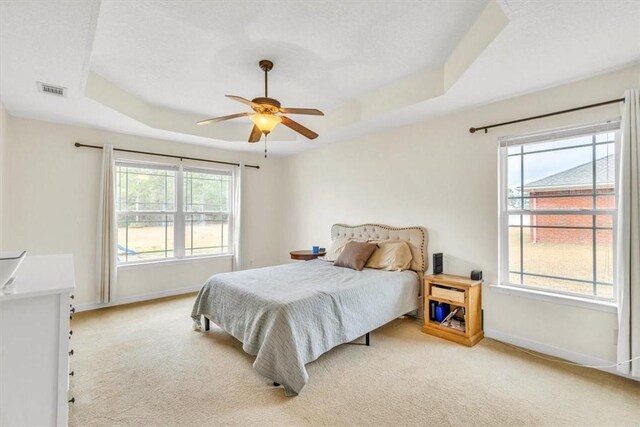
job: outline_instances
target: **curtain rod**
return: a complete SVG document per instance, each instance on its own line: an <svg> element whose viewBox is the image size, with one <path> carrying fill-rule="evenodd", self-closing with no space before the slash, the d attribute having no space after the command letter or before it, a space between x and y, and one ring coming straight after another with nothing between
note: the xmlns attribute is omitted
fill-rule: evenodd
<svg viewBox="0 0 640 427"><path fill-rule="evenodd" d="M469 130L470 133L474 133L479 130L484 130L487 134L488 129L496 127L508 125L526 121L548 117L572 112L616 103L623 102L625 101L625 98L616 99L602 102L573 108L569 109L545 114L521 119L506 122L495 124L478 127L471 127Z"/></svg>
<svg viewBox="0 0 640 427"><path fill-rule="evenodd" d="M151 155L165 157L174 158L182 160L191 160L207 162L219 164L231 165L236 166L240 166L239 163L220 161L207 159L197 158L185 156L173 155L160 153L141 151L125 149L115 148L112 150L117 151L133 153ZM76 142L74 147L83 147L99 149L103 149L103 147L99 146L83 144ZM250 168L260 169L260 165L250 165L246 164L243 166Z"/></svg>

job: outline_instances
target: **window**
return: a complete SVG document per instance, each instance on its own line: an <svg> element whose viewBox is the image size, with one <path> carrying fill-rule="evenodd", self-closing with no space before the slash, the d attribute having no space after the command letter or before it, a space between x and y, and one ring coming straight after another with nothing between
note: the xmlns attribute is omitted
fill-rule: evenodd
<svg viewBox="0 0 640 427"><path fill-rule="evenodd" d="M229 252L230 187L231 183L230 174L213 173L206 171L184 170L184 200L185 222L185 256L221 254Z"/></svg>
<svg viewBox="0 0 640 427"><path fill-rule="evenodd" d="M231 254L230 240L232 217L232 179L231 172L142 163L116 162L116 202L118 229L118 263L122 264L223 254Z"/></svg>
<svg viewBox="0 0 640 427"><path fill-rule="evenodd" d="M500 284L539 289L559 293L604 300L614 300L614 254L616 230L616 143L620 123L616 121L511 138L503 138L500 142L501 174L500 241L501 253Z"/></svg>

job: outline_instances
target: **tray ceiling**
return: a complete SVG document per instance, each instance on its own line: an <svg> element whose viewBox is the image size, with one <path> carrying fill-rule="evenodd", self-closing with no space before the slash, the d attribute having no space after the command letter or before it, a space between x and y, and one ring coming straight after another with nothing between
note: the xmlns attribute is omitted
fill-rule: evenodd
<svg viewBox="0 0 640 427"><path fill-rule="evenodd" d="M526 1L522 0L441 2L411 1L225 2L203 1L92 1L37 2L9 1L0 2L0 100L12 115L205 145L232 150L261 151L261 147L243 142L251 126L239 120L201 129L194 124L199 119L242 111L242 106L224 98L225 93L251 98L262 94L262 76L256 62L264 57L276 62L270 77L270 94L291 107L318 107L328 113L325 118L300 117L300 122L318 131L321 136L313 142L297 138L290 130L277 128L269 152L285 155L329 143L522 94L634 64L640 61L640 2L619 0L586 2ZM67 98L57 98L37 92L36 81L67 87Z"/></svg>

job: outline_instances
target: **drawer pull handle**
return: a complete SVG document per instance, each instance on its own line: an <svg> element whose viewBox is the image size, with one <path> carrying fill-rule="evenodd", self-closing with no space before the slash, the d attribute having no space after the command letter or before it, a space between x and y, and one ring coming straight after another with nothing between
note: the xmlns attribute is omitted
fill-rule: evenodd
<svg viewBox="0 0 640 427"><path fill-rule="evenodd" d="M72 350L74 349L70 350L68 354L70 355L68 356L73 356L74 354L74 350Z"/></svg>
<svg viewBox="0 0 640 427"><path fill-rule="evenodd" d="M70 297L70 299L74 299L74 294L71 294Z"/></svg>
<svg viewBox="0 0 640 427"><path fill-rule="evenodd" d="M68 399L68 403L74 404L75 402L75 397L72 397L69 401Z"/></svg>
<svg viewBox="0 0 640 427"><path fill-rule="evenodd" d="M69 374L69 376L74 376L74 371L71 371Z"/></svg>
<svg viewBox="0 0 640 427"><path fill-rule="evenodd" d="M71 321L73 318L73 316L70 315L69 318Z"/></svg>
<svg viewBox="0 0 640 427"><path fill-rule="evenodd" d="M70 311L71 313L75 313L76 310L75 307L71 308Z"/></svg>

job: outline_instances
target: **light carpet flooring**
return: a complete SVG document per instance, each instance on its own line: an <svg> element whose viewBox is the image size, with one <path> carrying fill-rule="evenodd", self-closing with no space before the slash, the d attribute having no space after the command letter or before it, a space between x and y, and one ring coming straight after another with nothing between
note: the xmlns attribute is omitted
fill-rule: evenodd
<svg viewBox="0 0 640 427"><path fill-rule="evenodd" d="M288 398L252 368L253 358L242 351L240 343L214 326L210 333L194 332L189 314L195 294L179 297L80 313L72 321L74 355L71 362L75 375L71 380L71 395L77 399L70 411L70 426L255 425L412 425L456 426L465 425L640 425L640 383L602 372L545 361L486 338L472 349L423 334L416 319L399 319L373 332L371 347L350 344L339 346L307 366L309 381L298 397Z"/></svg>

